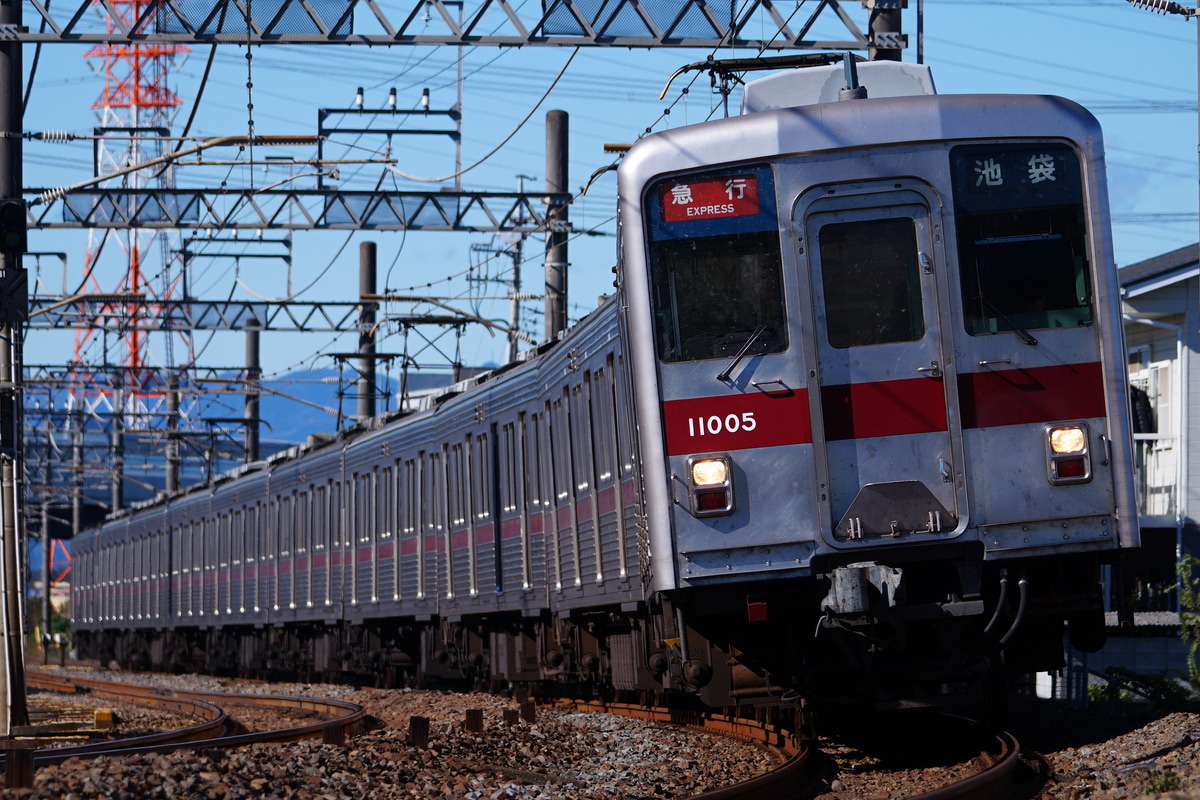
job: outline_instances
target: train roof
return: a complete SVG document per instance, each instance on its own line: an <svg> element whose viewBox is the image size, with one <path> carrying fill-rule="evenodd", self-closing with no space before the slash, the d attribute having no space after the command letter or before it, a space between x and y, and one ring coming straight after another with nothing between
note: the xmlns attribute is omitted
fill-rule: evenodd
<svg viewBox="0 0 1200 800"><path fill-rule="evenodd" d="M747 82L743 90L741 111L742 115L778 109L838 101L840 92L846 87L845 68L837 64L789 70ZM868 98L895 97L936 94L931 69L926 65L889 61L857 62L856 67L858 84L866 89Z"/></svg>

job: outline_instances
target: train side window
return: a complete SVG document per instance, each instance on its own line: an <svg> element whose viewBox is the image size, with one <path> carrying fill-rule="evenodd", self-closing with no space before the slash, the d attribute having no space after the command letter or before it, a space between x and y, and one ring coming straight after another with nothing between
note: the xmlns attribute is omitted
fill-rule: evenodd
<svg viewBox="0 0 1200 800"><path fill-rule="evenodd" d="M594 467L592 443L594 439L594 432L591 426L590 402L589 393L591 374L585 372L583 382L573 387L570 393L570 418L572 426L571 436L572 444L572 462L574 466L574 491L578 497L583 497L592 491L592 474Z"/></svg>
<svg viewBox="0 0 1200 800"><path fill-rule="evenodd" d="M459 528L467 523L467 505L464 487L466 481L465 470L465 458L464 445L460 443L454 443L450 448L448 461L449 479L448 495L451 527Z"/></svg>
<svg viewBox="0 0 1200 800"><path fill-rule="evenodd" d="M492 461L488 433L482 433L474 438L471 456L472 510L475 522L480 523L490 518L493 495Z"/></svg>
<svg viewBox="0 0 1200 800"><path fill-rule="evenodd" d="M907 217L888 218L826 224L820 228L819 241L827 332L831 346L838 348L920 340L924 336L925 326L921 297L919 254L914 221Z"/></svg>
<svg viewBox="0 0 1200 800"><path fill-rule="evenodd" d="M394 483L392 466L386 466L379 471L376 509L381 540L389 538L393 535L395 527L394 519L395 505L393 498Z"/></svg>
<svg viewBox="0 0 1200 800"><path fill-rule="evenodd" d="M545 444L543 417L546 412L531 414L525 428L524 452L521 458L525 468L525 489L531 513L541 513L545 511L548 504L544 478L546 474L544 464L550 457Z"/></svg>
<svg viewBox="0 0 1200 800"><path fill-rule="evenodd" d="M617 426L616 414L614 409L612 371L613 358L609 355L604 369L596 370L592 375L591 406L591 424L594 443L595 472L597 488L605 488L613 483L615 467L615 445Z"/></svg>
<svg viewBox="0 0 1200 800"><path fill-rule="evenodd" d="M649 188L646 203L650 237L649 264L656 342L660 359L668 363L732 357L749 342L752 354L779 353L788 348L782 281L782 263L772 175L767 167L710 175L680 176L660 181Z"/></svg>
<svg viewBox="0 0 1200 800"><path fill-rule="evenodd" d="M1093 321L1085 206L1079 160L1073 150L1063 144L1041 143L959 146L951 154L958 235L957 239L966 327L971 336L1013 331L1032 339L1025 331L1090 325Z"/></svg>
<svg viewBox="0 0 1200 800"><path fill-rule="evenodd" d="M564 387L564 397L554 401L547 423L553 457L552 469L553 487L553 498L560 505L564 505L571 498L572 471L569 424L570 424L569 408L570 390Z"/></svg>
<svg viewBox="0 0 1200 800"><path fill-rule="evenodd" d="M417 519L417 511L419 507L420 499L417 487L417 468L415 459L406 459L404 463L402 489L401 510L403 521L403 535L412 537L417 531L418 526Z"/></svg>
<svg viewBox="0 0 1200 800"><path fill-rule="evenodd" d="M511 513L516 510L517 505L515 487L515 477L519 474L515 465L515 423L505 423L500 430L498 468L499 495L501 504L500 511L502 515Z"/></svg>

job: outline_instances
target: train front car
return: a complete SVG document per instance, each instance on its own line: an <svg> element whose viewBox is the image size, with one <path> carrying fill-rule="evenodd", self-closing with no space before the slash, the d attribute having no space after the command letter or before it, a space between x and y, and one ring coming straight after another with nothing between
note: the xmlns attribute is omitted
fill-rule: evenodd
<svg viewBox="0 0 1200 800"><path fill-rule="evenodd" d="M1062 664L1064 627L1077 647L1091 650L1103 643L1103 565L1138 543L1120 315L1110 238L1100 129L1092 116L1069 100L1039 96L938 96L924 67L877 62L858 66L868 98L837 100L842 67L795 71L748 85L743 116L651 135L631 149L620 169L621 277L639 420L654 583L689 633L677 642L681 676L708 697L761 703L789 697L852 698L881 706L933 702L995 684L995 676L1056 668Z"/></svg>

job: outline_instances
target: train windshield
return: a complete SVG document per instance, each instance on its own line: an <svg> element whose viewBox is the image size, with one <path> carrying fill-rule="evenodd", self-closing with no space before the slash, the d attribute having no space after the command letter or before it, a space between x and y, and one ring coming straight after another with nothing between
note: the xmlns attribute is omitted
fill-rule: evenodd
<svg viewBox="0 0 1200 800"><path fill-rule="evenodd" d="M967 330L973 335L1015 331L1034 344L1028 330L1091 325L1093 318L1082 185L1078 157L1066 145L1043 144L1028 145L997 144L954 147L951 153L963 300Z"/></svg>
<svg viewBox="0 0 1200 800"><path fill-rule="evenodd" d="M751 354L779 353L788 347L783 298L781 255L771 172L764 168L745 171L668 179L652 185L647 196L647 219L650 237L650 278L658 353L664 363L732 357L749 344Z"/></svg>

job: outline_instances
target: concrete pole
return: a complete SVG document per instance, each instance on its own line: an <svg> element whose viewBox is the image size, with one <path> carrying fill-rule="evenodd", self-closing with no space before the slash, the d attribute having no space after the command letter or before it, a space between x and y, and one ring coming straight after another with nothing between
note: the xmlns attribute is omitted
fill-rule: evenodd
<svg viewBox="0 0 1200 800"><path fill-rule="evenodd" d="M518 235L512 245L512 259L513 263L512 278L512 295L510 303L510 310L507 361L511 364L516 358L519 351L521 270L523 255L523 239Z"/></svg>
<svg viewBox="0 0 1200 800"><path fill-rule="evenodd" d="M43 533L43 543L47 550L44 561L43 585L45 588L43 600L43 643L44 655L43 664L48 663L48 655L51 635L50 628L51 609L50 590L52 575L52 542L50 534L50 500L53 494L53 468L50 461L53 450L52 442L53 436L52 424L48 421L46 426L44 451L41 459L42 482L41 525Z"/></svg>
<svg viewBox="0 0 1200 800"><path fill-rule="evenodd" d="M41 506L41 517L43 552L42 578L43 587L42 610L42 627L43 665L48 664L48 656L52 633L51 628L52 607L51 598L53 544L50 534L49 494L47 488Z"/></svg>
<svg viewBox="0 0 1200 800"><path fill-rule="evenodd" d="M21 433L20 405L22 344L20 320L6 313L0 321L0 503L3 507L0 556L3 560L2 580L3 606L4 677L0 692L0 736L11 737L13 726L29 724L25 693L22 543L19 538L23 532L20 483ZM5 36L0 46L0 199L19 200L22 196L22 134L23 128L21 43ZM20 250L0 247L0 270L5 288L10 288L23 270ZM0 0L0 31L18 31L22 24L22 0Z"/></svg>
<svg viewBox="0 0 1200 800"><path fill-rule="evenodd" d="M119 510L123 504L124 460L124 428L123 405L123 388L120 381L120 374L118 371L113 389L111 432L111 446L113 465L111 492L111 513Z"/></svg>
<svg viewBox="0 0 1200 800"><path fill-rule="evenodd" d="M72 488L71 492L72 502L72 539L79 535L82 529L82 507L84 487L84 436L83 432L84 416L82 409L77 407L72 410Z"/></svg>
<svg viewBox="0 0 1200 800"><path fill-rule="evenodd" d="M360 247L360 282L359 355L357 393L357 419L360 424L366 423L376 412L376 337L375 333L376 319L376 303L367 301L368 297L376 295L377 248L375 242L361 242Z"/></svg>
<svg viewBox="0 0 1200 800"><path fill-rule="evenodd" d="M260 385L261 381L260 340L261 323L257 320L251 320L246 326L245 358L246 362L246 385L244 411L245 427L244 439L245 461L249 463L259 460L260 456Z"/></svg>
<svg viewBox="0 0 1200 800"><path fill-rule="evenodd" d="M545 338L549 339L567 327L568 268L568 235L566 231L569 205L552 203L547 212L552 227L546 234L545 289ZM568 189L568 157L569 118L567 112L560 110L550 110L546 116L546 169L545 188L547 193L566 193Z"/></svg>
<svg viewBox="0 0 1200 800"><path fill-rule="evenodd" d="M173 372L168 375L167 390L167 421L166 462L165 489L168 493L178 491L180 474L179 436L179 406L178 375Z"/></svg>

